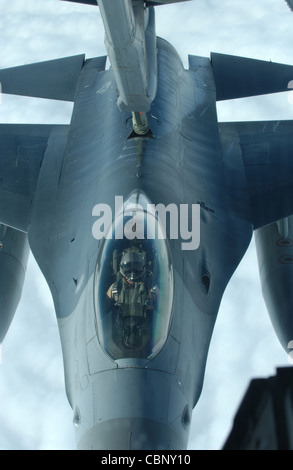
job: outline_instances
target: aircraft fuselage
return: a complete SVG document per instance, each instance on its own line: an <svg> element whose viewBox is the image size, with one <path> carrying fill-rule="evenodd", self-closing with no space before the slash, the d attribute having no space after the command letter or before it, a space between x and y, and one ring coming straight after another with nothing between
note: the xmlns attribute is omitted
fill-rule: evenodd
<svg viewBox="0 0 293 470"><path fill-rule="evenodd" d="M185 71L177 53L170 44L158 38L158 89L148 117L151 134L140 138L132 134L131 113L121 113L117 106L117 94L112 69L104 70L104 58L86 61L78 83L73 113L69 131L60 131L48 145L39 177L29 235L30 245L51 289L58 319L63 352L67 394L74 413L78 448L131 449L184 449L187 445L192 410L200 396L209 344L222 295L227 283L248 246L251 235L248 202L242 193L247 186L240 154L238 162L227 160L217 122L215 88L210 60L198 57L190 57L190 69ZM162 346L156 353L147 357L111 357L102 345L96 301L97 281L97 263L102 257L105 241L93 238L92 228L95 220L91 212L96 204L107 204L115 213L115 196L122 196L125 202L132 194L143 194L152 204L200 204L200 246L195 250L182 250L181 238L167 240L173 272L172 288L164 294L167 302L172 297L170 319Z"/></svg>

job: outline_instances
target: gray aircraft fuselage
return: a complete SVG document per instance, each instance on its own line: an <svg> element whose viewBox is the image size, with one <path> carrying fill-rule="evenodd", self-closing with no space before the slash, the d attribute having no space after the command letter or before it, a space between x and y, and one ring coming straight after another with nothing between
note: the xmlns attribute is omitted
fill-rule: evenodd
<svg viewBox="0 0 293 470"><path fill-rule="evenodd" d="M63 352L67 394L74 413L78 449L184 449L187 445L192 410L201 393L208 349L222 294L231 276L249 244L252 232L248 200L245 196L246 181L240 154L238 162L225 157L225 141L221 141L216 112L216 91L209 59L190 56L190 70L185 70L177 53L169 43L158 38L158 89L149 114L150 135L142 137L132 136L131 113L121 113L117 106L117 93L112 69L104 70L104 58L88 60L83 67L77 88L70 127L52 129L37 184L29 233L29 243L51 289L57 314ZM99 339L95 298L98 287L96 280L97 263L105 243L94 238L92 229L95 218L92 214L94 205L101 203L108 204L115 213L114 198L117 194L127 200L131 194L143 194L152 204L201 204L200 244L197 250L183 250L180 238L167 241L174 278L173 288L167 294L172 300L172 310L166 340L160 351L151 358L131 357L113 359L103 348Z"/></svg>

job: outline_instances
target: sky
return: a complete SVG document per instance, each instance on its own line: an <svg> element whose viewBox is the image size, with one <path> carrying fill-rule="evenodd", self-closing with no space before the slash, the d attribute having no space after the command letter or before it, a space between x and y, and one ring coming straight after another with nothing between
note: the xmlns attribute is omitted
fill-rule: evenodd
<svg viewBox="0 0 293 470"><path fill-rule="evenodd" d="M73 415L65 394L61 348L52 299L45 281L31 254L29 261L22 298L9 331L1 347L0 384L0 450L20 450L75 449L75 441L72 421ZM252 378L274 376L277 367L290 365L289 358L280 345L271 325L261 293L255 248L253 240L224 294L210 348L202 395L193 413L188 449L215 450L221 449L230 431L235 413ZM241 3L230 0L193 0L182 4L158 7L156 11L157 34L175 45L186 67L188 54L209 57L211 51L293 64L293 16L284 0L247 0ZM85 53L87 58L105 55L104 34L98 8L53 0L0 0L0 68L8 67ZM68 103L2 95L0 109L0 123L69 123L73 105ZM288 93L281 93L271 97L251 98L218 104L218 121L240 120L293 119L293 101Z"/></svg>

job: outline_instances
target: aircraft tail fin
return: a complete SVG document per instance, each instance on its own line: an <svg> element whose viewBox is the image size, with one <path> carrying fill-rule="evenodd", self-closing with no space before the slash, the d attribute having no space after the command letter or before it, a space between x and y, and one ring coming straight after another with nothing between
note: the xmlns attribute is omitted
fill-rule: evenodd
<svg viewBox="0 0 293 470"><path fill-rule="evenodd" d="M267 94L288 91L288 86L293 78L293 66L259 60L240 57L223 54L211 53L211 60L216 89L216 97L217 101Z"/></svg>
<svg viewBox="0 0 293 470"><path fill-rule="evenodd" d="M66 101L74 101L76 85L84 62L85 55L78 55L76 56L19 66L0 70L0 81L2 88L2 93L27 96Z"/></svg>

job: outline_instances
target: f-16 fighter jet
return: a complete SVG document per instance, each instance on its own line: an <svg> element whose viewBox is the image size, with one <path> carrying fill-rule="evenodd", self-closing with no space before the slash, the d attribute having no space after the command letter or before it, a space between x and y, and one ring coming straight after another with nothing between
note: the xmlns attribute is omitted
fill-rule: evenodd
<svg viewBox="0 0 293 470"><path fill-rule="evenodd" d="M186 449L192 412L200 396L209 346L223 292L246 250L255 231L264 296L277 334L285 350L293 337L292 294L293 264L293 125L291 121L218 123L216 101L285 91L293 77L293 66L214 53L208 58L190 55L187 70L173 46L155 34L155 11L171 1L115 0L78 1L98 7L105 27L105 44L111 67L105 70L106 57L87 58L82 55L0 70L0 79L4 93L74 102L71 123L66 125L0 125L0 267L0 338L2 342L11 322L21 294L28 254L31 250L45 277L53 297L62 346L67 396L73 410L77 449Z"/></svg>

